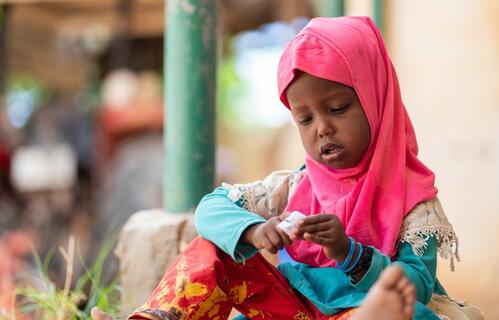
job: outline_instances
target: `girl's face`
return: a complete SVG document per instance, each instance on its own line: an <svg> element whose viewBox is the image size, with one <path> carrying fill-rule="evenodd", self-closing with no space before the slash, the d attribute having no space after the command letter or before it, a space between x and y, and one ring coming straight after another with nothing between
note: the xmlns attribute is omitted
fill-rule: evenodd
<svg viewBox="0 0 499 320"><path fill-rule="evenodd" d="M355 92L352 88L336 82L316 77L306 73L300 73L289 86L286 92L292 115L298 127L303 145L307 153L316 161L337 169L351 168L357 165L368 148L370 141L370 130L367 118L360 102Z"/></svg>

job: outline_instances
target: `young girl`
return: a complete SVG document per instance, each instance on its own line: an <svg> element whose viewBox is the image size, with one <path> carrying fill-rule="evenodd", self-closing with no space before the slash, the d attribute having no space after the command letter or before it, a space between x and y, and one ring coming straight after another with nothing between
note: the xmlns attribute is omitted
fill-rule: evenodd
<svg viewBox="0 0 499 320"><path fill-rule="evenodd" d="M418 159L415 133L402 101L397 78L380 34L371 19L366 17L314 18L287 46L279 63L278 84L280 99L291 112L307 154L304 167L299 170L275 172L262 181L232 186L223 185L202 199L196 211L196 227L200 234L167 272L148 302L131 315L129 319L226 319L233 307L249 319L354 319L358 307L383 270L395 262L402 268L407 278L399 286L403 292L410 292L413 284L416 292L413 319L441 319L445 314L452 319L482 319L480 312L471 305L456 303L448 297L436 278L437 251L452 262L457 257L457 238L441 207L434 184L434 174ZM289 236L276 226L293 210L307 215ZM276 269L257 252L262 249L288 257ZM407 319L413 312L410 306L408 311L400 310L394 319ZM369 313L359 311L357 316L367 320ZM371 314L371 319L381 319L382 312L378 314Z"/></svg>

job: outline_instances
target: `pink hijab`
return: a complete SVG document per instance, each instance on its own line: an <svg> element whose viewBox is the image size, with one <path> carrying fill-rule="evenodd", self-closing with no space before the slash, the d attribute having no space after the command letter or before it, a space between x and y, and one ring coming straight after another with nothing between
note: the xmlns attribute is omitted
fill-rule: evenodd
<svg viewBox="0 0 499 320"><path fill-rule="evenodd" d="M297 69L321 78L338 82L351 87L355 90L366 114L371 132L371 140L368 149L356 167L345 169L334 169L313 160L310 156L306 157L306 173L288 203L286 211L296 210L308 215L319 213L329 213L337 215L343 224L347 235L363 244L375 247L388 256L393 256L403 218L418 203L433 199L438 191L434 186L434 175L417 157L418 149L414 130L402 101L397 77L379 32L370 17L342 17L338 18L315 18L287 45L281 58L278 69L278 88L281 101L290 109L285 93L287 88L293 80ZM319 245L306 241L295 241L286 249L293 259L314 266L333 266L334 262L326 257Z"/></svg>

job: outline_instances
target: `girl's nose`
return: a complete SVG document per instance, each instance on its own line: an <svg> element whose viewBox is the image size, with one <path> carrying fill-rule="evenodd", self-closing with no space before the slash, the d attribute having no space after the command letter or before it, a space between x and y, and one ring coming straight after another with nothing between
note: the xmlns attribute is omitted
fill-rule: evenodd
<svg viewBox="0 0 499 320"><path fill-rule="evenodd" d="M317 133L320 138L331 135L335 133L335 129L333 125L332 124L328 122L323 120L324 121L319 121L318 126Z"/></svg>

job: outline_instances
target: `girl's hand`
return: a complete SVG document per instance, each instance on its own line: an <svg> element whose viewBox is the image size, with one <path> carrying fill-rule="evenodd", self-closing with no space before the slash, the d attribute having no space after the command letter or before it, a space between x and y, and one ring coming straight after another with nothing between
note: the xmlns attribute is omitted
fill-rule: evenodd
<svg viewBox="0 0 499 320"><path fill-rule="evenodd" d="M265 249L274 254L285 246L291 244L291 240L286 233L276 227L281 221L282 217L272 217L264 223L262 223L250 226L243 234L243 241L252 245L258 249Z"/></svg>
<svg viewBox="0 0 499 320"><path fill-rule="evenodd" d="M297 228L293 231L292 240L309 240L322 246L325 254L328 258L338 260L341 264L345 260L348 254L349 246L350 242L344 231L342 224L337 216L332 214L319 214L315 215L309 216L299 222Z"/></svg>

